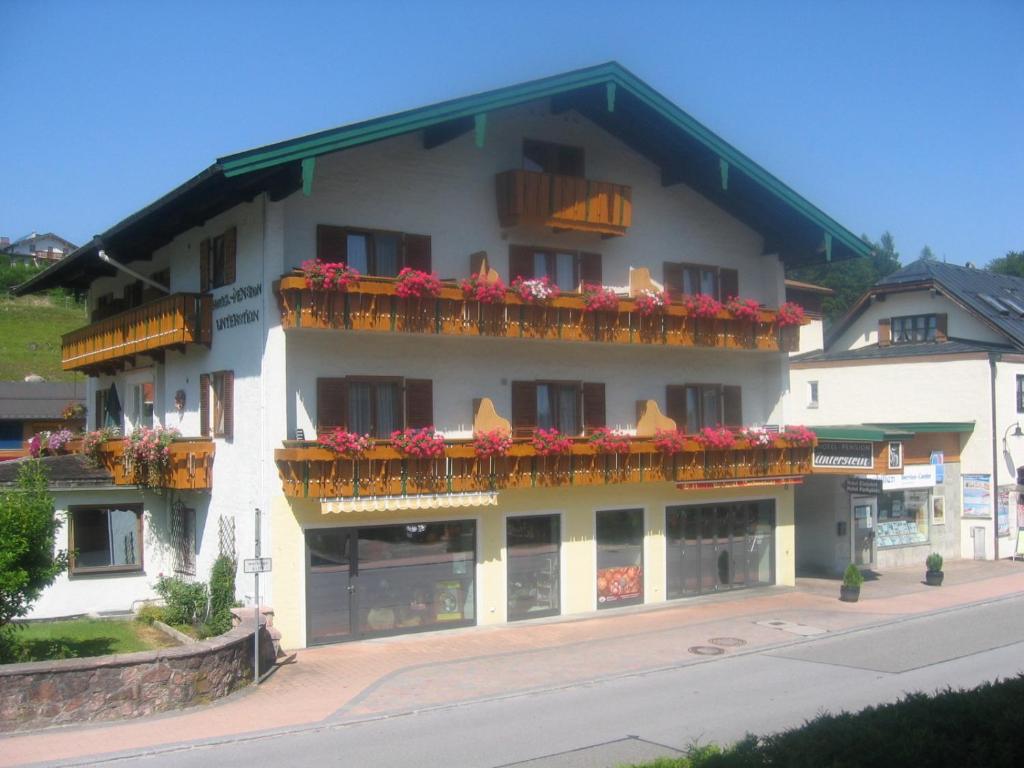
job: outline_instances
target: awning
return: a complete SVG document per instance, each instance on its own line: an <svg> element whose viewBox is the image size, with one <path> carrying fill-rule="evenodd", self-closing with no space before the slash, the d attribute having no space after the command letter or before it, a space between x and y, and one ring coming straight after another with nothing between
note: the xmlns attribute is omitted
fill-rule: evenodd
<svg viewBox="0 0 1024 768"><path fill-rule="evenodd" d="M484 493L463 493L404 496L380 496L361 498L321 498L320 502L322 514L430 509L457 508L488 506L496 506L498 502L498 495L495 491Z"/></svg>
<svg viewBox="0 0 1024 768"><path fill-rule="evenodd" d="M878 442L892 440L908 440L915 436L913 432L904 430L887 428L881 425L862 424L864 425L845 425L809 426L808 428L816 434L819 439L826 440L850 440Z"/></svg>

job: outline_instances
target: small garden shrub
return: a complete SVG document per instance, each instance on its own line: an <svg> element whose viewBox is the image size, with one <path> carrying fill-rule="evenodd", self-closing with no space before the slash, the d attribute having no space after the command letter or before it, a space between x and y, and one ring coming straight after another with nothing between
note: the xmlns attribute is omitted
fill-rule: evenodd
<svg viewBox="0 0 1024 768"><path fill-rule="evenodd" d="M235 602L235 581L236 565L235 561L224 555L217 558L212 567L209 586L209 617L204 628L204 635L209 636L222 634L232 628L232 617L231 610Z"/></svg>
<svg viewBox="0 0 1024 768"><path fill-rule="evenodd" d="M191 583L177 577L160 577L155 587L156 591L165 601L166 623L173 625L196 625L206 620L209 603L209 598L206 584L199 582Z"/></svg>
<svg viewBox="0 0 1024 768"><path fill-rule="evenodd" d="M152 604L146 604L140 608L136 614L136 620L147 625L152 625L156 620L167 624L167 611L165 607Z"/></svg>

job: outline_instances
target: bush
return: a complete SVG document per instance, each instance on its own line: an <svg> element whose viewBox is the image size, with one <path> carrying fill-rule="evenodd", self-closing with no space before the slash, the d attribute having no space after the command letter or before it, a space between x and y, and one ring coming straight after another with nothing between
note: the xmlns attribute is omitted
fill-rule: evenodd
<svg viewBox="0 0 1024 768"><path fill-rule="evenodd" d="M0 493L0 629L14 618L26 615L33 603L67 566L67 554L62 550L55 553L56 534L62 524L55 514L53 501L48 491L45 471L37 460L29 460L18 470L17 489Z"/></svg>
<svg viewBox="0 0 1024 768"><path fill-rule="evenodd" d="M941 571L943 566L943 559L942 555L936 552L932 552L926 559L926 567L928 571Z"/></svg>
<svg viewBox="0 0 1024 768"><path fill-rule="evenodd" d="M233 624L231 610L235 603L235 583L236 565L235 561L225 555L221 555L216 560L211 570L209 586L209 618L204 629L205 636L219 635L231 629Z"/></svg>
<svg viewBox="0 0 1024 768"><path fill-rule="evenodd" d="M167 608L153 604L146 604L139 609L136 614L136 620L147 625L152 625L156 620L168 624Z"/></svg>
<svg viewBox="0 0 1024 768"><path fill-rule="evenodd" d="M177 577L165 577L161 576L155 588L157 592L165 601L165 622L172 625L196 625L206 619L209 606L209 598L206 584L199 582L187 582Z"/></svg>
<svg viewBox="0 0 1024 768"><path fill-rule="evenodd" d="M850 563L845 570L843 578L843 585L847 587L860 587L864 581L863 575L854 563Z"/></svg>

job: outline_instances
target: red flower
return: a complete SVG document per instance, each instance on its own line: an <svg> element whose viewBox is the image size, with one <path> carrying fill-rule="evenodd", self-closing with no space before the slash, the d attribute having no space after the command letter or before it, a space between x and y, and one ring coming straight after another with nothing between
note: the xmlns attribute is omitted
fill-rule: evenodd
<svg viewBox="0 0 1024 768"><path fill-rule="evenodd" d="M619 301L617 294L610 288L606 288L601 285L595 284L583 284L583 290L584 310L587 312L606 311L613 312L618 311Z"/></svg>
<svg viewBox="0 0 1024 768"><path fill-rule="evenodd" d="M589 439L590 443L596 447L601 453L628 453L630 449L631 441L630 437L624 433L612 430L606 427L602 427L595 430Z"/></svg>
<svg viewBox="0 0 1024 768"><path fill-rule="evenodd" d="M635 306L638 313L642 316L650 316L656 313L664 312L669 303L669 298L667 292L663 291L656 291L647 289L641 292L635 299Z"/></svg>
<svg viewBox="0 0 1024 768"><path fill-rule="evenodd" d="M735 318L745 320L754 321L758 320L760 305L755 299L743 299L736 297L732 297L726 304L726 308Z"/></svg>
<svg viewBox="0 0 1024 768"><path fill-rule="evenodd" d="M346 291L349 286L357 282L360 276L358 271L341 262L325 262L319 259L311 259L303 262L301 268L303 275L306 279L307 288L316 289Z"/></svg>
<svg viewBox="0 0 1024 768"><path fill-rule="evenodd" d="M543 303L560 295L560 288L545 275L539 278L528 279L518 275L512 283L512 288L523 302L529 304L536 304Z"/></svg>
<svg viewBox="0 0 1024 768"><path fill-rule="evenodd" d="M538 455L543 456L551 455L566 454L570 452L573 442L571 438L563 435L555 428L549 429L538 429L533 435L531 439L531 444Z"/></svg>
<svg viewBox="0 0 1024 768"><path fill-rule="evenodd" d="M785 302L779 307L775 322L781 327L799 325L805 324L806 316L804 309L800 305L793 302Z"/></svg>
<svg viewBox="0 0 1024 768"><path fill-rule="evenodd" d="M678 430L659 430L655 432L654 442L655 447L660 451L667 454L681 453L685 450L686 442L686 438L683 432Z"/></svg>
<svg viewBox="0 0 1024 768"><path fill-rule="evenodd" d="M683 301L684 305L690 314L696 317L703 318L713 318L717 317L724 307L718 300L708 294L685 295Z"/></svg>
<svg viewBox="0 0 1024 768"><path fill-rule="evenodd" d="M728 450L733 448L735 444L735 437L732 431L724 427L713 428L706 427L693 437L705 450Z"/></svg>
<svg viewBox="0 0 1024 768"><path fill-rule="evenodd" d="M482 458L494 456L505 456L512 445L513 441L510 434L500 429L496 429L486 432L475 432L473 443L476 455Z"/></svg>
<svg viewBox="0 0 1024 768"><path fill-rule="evenodd" d="M791 425L786 427L781 437L786 440L797 445L804 446L809 446L815 443L816 438L816 434L805 426L795 426Z"/></svg>
<svg viewBox="0 0 1024 768"><path fill-rule="evenodd" d="M445 446L444 438L434 432L434 428L430 426L422 429L414 429L396 430L391 435L390 441L392 446L401 453L407 456L417 458L439 458L444 456Z"/></svg>
<svg viewBox="0 0 1024 768"><path fill-rule="evenodd" d="M361 457L372 445L372 440L369 435L359 435L340 428L336 428L326 432L318 437L318 444L335 452L351 458Z"/></svg>
<svg viewBox="0 0 1024 768"><path fill-rule="evenodd" d="M474 274L469 278L462 281L460 285L464 296L468 300L475 300L487 304L497 304L505 302L506 294L506 286L499 277L493 282L489 282L479 274Z"/></svg>
<svg viewBox="0 0 1024 768"><path fill-rule="evenodd" d="M435 274L425 272L405 267L400 271L396 281L396 293L399 297L408 298L415 298L436 297L440 295L442 286L440 281Z"/></svg>

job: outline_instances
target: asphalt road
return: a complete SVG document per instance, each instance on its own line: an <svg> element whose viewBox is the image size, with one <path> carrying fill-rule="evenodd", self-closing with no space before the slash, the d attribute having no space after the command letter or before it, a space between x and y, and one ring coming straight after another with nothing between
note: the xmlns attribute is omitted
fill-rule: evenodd
<svg viewBox="0 0 1024 768"><path fill-rule="evenodd" d="M872 704L895 700L906 692L968 686L1024 672L1024 595L991 603L903 620L886 626L802 640L783 648L714 658L706 663L548 691L355 722L339 722L298 730L247 737L210 745L185 745L145 755L121 756L108 764L146 767L221 768L264 766L409 766L553 768L598 767L676 754L694 742L731 742L748 732L765 733L795 726L823 711L856 710Z"/></svg>

